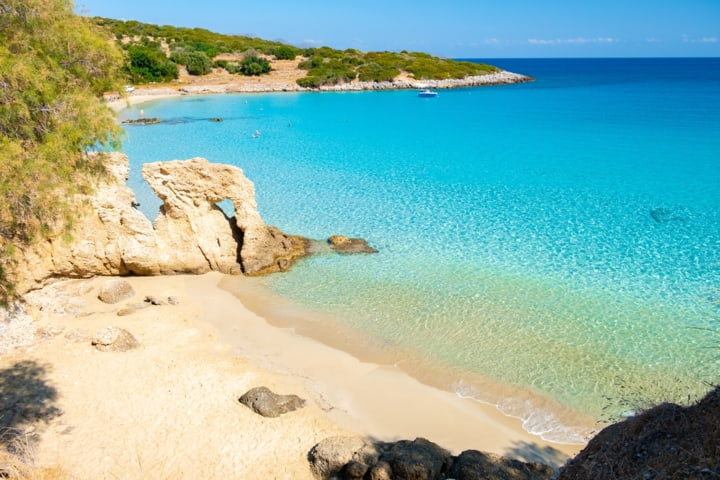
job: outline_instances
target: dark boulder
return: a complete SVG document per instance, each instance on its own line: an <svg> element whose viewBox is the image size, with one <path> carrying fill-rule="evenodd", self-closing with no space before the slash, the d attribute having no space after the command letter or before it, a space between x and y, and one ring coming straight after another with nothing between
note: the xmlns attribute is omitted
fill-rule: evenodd
<svg viewBox="0 0 720 480"><path fill-rule="evenodd" d="M340 477L348 474L353 475L359 471L360 466L346 467L351 463L358 463L367 466L377 462L377 451L361 437L354 437L336 436L324 439L311 448L308 454L308 459L310 463L310 468L315 477L321 480Z"/></svg>
<svg viewBox="0 0 720 480"><path fill-rule="evenodd" d="M446 450L424 438L418 438L412 441L404 440L392 443L380 456L380 460L387 462L390 466L394 480L436 480L446 473L452 462L452 455Z"/></svg>
<svg viewBox="0 0 720 480"><path fill-rule="evenodd" d="M356 461L351 461L344 466L341 472L341 475L344 480L362 480L369 468L366 464Z"/></svg>
<svg viewBox="0 0 720 480"><path fill-rule="evenodd" d="M466 451L454 458L451 453L434 443L423 438L386 443L382 442L369 442L359 437L330 437L315 445L308 454L311 470L318 480L340 479L345 480L484 480L550 480L556 472L550 467L540 463L529 463L472 450Z"/></svg>
<svg viewBox="0 0 720 480"><path fill-rule="evenodd" d="M454 461L448 472L448 477L457 480L532 480L551 479L555 472L551 467L540 463L527 463L517 460L484 453L474 450L468 450L461 453Z"/></svg>
<svg viewBox="0 0 720 480"><path fill-rule="evenodd" d="M276 394L266 387L257 387L248 391L239 398L239 402L247 406L260 415L267 417L277 417L283 414L302 408L305 404L305 400L295 395L286 395Z"/></svg>

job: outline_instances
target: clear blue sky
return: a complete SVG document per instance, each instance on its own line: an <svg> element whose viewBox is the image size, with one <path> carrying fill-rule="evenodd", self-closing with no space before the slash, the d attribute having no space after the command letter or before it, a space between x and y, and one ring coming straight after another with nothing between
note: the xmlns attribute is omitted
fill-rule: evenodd
<svg viewBox="0 0 720 480"><path fill-rule="evenodd" d="M222 33L256 36L268 40L278 40L298 46L328 46L339 49L354 48L365 51L390 50L424 51L438 56L490 58L539 57L720 56L720 0L467 0L428 1L424 0L365 0L356 2L308 0L126 0L75 0L76 12L88 15L188 27L200 27Z"/></svg>

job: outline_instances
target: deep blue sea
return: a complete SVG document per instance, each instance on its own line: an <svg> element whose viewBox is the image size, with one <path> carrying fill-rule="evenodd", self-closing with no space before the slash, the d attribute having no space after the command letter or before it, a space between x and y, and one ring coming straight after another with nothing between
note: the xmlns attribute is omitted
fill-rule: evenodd
<svg viewBox="0 0 720 480"><path fill-rule="evenodd" d="M661 401L691 402L720 380L720 59L519 59L486 61L504 69L536 77L532 84L441 90L437 98L419 98L414 91L339 93L295 93L192 96L156 101L124 111L123 117L162 117L164 124L128 127L124 149L133 164L130 183L151 219L160 204L139 178L141 163L198 156L241 167L256 186L258 207L265 221L287 232L321 239L337 233L365 238L381 252L371 256L318 256L302 262L291 271L262 279L273 292L366 334L367 342L401 353L397 364L423 378L432 369L435 383L524 419L524 428L553 441L578 442L591 431L594 421L609 421Z"/></svg>

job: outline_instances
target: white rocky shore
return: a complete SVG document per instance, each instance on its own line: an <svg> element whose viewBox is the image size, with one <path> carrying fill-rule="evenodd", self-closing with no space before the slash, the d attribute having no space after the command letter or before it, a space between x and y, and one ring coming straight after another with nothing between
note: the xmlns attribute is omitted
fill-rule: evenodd
<svg viewBox="0 0 720 480"><path fill-rule="evenodd" d="M333 91L359 91L421 89L426 88L443 89L467 87L506 85L533 81L533 77L506 71L500 71L492 74L466 77L462 79L428 80L418 80L398 78L392 81L376 82L365 82L357 81L336 85L313 88L301 87L296 83L285 78L270 78L254 81L246 79L217 83L180 84L172 87L154 87L139 88L128 94L128 98L142 101L144 98L196 94L287 92Z"/></svg>
<svg viewBox="0 0 720 480"><path fill-rule="evenodd" d="M504 85L529 82L533 80L532 77L506 71L501 71L491 74L467 77L460 79L430 80L398 80L382 82L356 82L331 86L320 87L319 90L324 91L351 91L374 90L409 89L421 89L426 88L443 89L467 87L484 86Z"/></svg>

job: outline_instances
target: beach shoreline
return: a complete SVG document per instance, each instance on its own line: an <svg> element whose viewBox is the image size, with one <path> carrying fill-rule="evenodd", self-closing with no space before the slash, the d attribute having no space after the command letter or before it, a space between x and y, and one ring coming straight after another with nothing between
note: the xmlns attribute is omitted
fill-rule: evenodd
<svg viewBox="0 0 720 480"><path fill-rule="evenodd" d="M246 77L235 75L212 74L208 76L196 77L183 74L178 82L163 86L147 85L136 86L124 95L117 94L106 96L107 103L113 110L118 111L153 100L189 95L240 93L319 92L345 92L426 89L450 89L454 88L508 85L533 81L532 77L502 70L491 74L467 77L462 79L432 80L416 80L406 77L384 82L363 82L357 81L314 88L301 87L295 81L303 75L300 70L290 70L286 67L272 72L266 77Z"/></svg>
<svg viewBox="0 0 720 480"><path fill-rule="evenodd" d="M256 478L311 478L305 455L317 441L332 435L360 435L384 442L423 436L456 453L469 448L559 466L582 446L553 444L524 431L519 420L505 416L495 408L423 384L398 369L360 361L356 357L285 328L277 328L247 308L223 282L239 283L249 279L213 273L196 276L126 277L136 296L116 305L102 304L96 294L107 278L61 281L27 296L37 332L32 343L0 357L2 371L9 372L28 362L40 367L43 385L57 394L47 403L60 413L28 427L38 444L33 449L40 464L58 464L80 478L98 478L125 464L131 465L125 478L148 478L150 465L162 465L162 471L198 475L207 478L221 478L233 468ZM235 401L245 390L264 384L280 394L296 394L308 400L306 407L273 420L259 417ZM110 325L129 330L142 345L128 352L97 352L88 341L95 331ZM145 307L130 315L118 316L118 311L147 297L174 298L175 304ZM202 445L203 462L197 462L197 445ZM275 458L273 469L263 459L269 456Z"/></svg>

